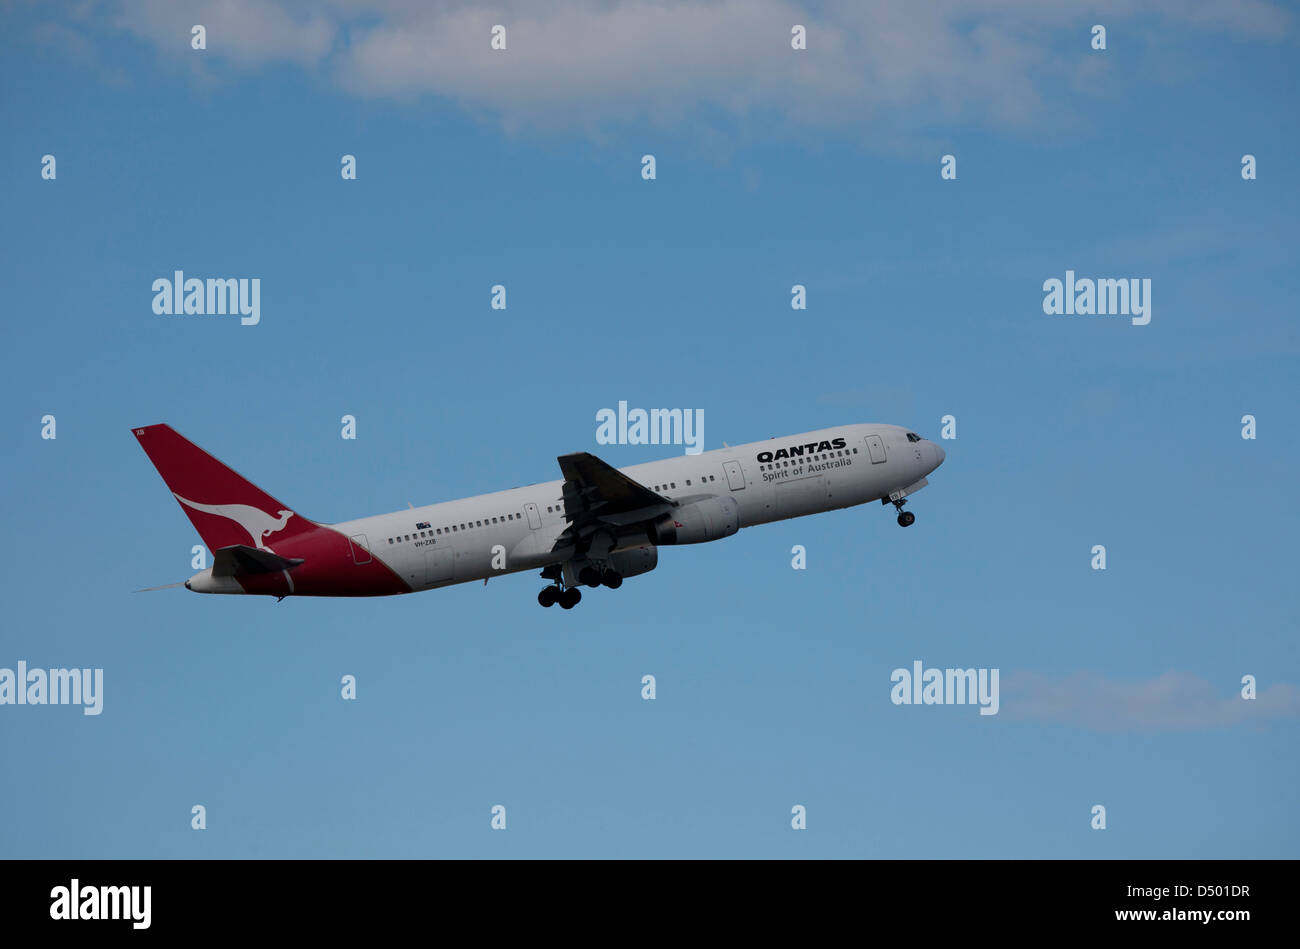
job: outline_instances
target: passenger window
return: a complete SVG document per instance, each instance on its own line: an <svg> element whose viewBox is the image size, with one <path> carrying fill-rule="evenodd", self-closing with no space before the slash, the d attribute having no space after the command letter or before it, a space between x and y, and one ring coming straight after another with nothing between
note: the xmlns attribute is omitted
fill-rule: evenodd
<svg viewBox="0 0 1300 949"><path fill-rule="evenodd" d="M676 488L676 483L674 482L671 483L671 488L675 490Z"/></svg>
<svg viewBox="0 0 1300 949"><path fill-rule="evenodd" d="M394 543L393 538L389 537L391 538L388 538L388 542L390 545Z"/></svg>

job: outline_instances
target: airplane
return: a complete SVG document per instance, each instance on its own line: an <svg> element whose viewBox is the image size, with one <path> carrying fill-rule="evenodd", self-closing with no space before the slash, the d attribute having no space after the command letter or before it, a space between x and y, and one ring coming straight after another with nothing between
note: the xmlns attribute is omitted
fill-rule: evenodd
<svg viewBox="0 0 1300 949"><path fill-rule="evenodd" d="M540 606L572 609L582 597L581 586L617 589L625 579L654 570L660 547L717 541L752 526L874 502L895 505L899 526L911 526L916 516L903 508L908 497L928 484L927 477L946 459L943 447L905 428L886 424L852 424L615 469L587 451L557 457L563 479L333 524L314 522L267 494L164 423L133 429L137 440L213 555L213 564L182 583L198 593L287 596L377 596L417 592L534 569L549 583L537 596Z"/></svg>

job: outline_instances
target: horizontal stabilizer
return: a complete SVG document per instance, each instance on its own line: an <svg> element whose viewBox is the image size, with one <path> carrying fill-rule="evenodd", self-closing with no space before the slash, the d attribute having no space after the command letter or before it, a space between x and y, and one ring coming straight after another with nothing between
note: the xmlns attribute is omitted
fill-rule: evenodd
<svg viewBox="0 0 1300 949"><path fill-rule="evenodd" d="M215 550L212 577L231 577L235 576L276 572L296 567L305 561L301 558L290 558L282 557L268 550L244 545L231 545Z"/></svg>

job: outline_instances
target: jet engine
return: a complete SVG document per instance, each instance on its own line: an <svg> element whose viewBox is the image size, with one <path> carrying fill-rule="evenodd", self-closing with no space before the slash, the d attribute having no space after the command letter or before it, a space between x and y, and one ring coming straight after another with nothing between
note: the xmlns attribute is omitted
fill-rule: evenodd
<svg viewBox="0 0 1300 949"><path fill-rule="evenodd" d="M617 551L608 556L613 569L625 578L647 573L656 568L658 559L657 548L649 543L641 546Z"/></svg>
<svg viewBox="0 0 1300 949"><path fill-rule="evenodd" d="M738 505L733 498L723 496L706 498L681 505L652 525L649 534L652 543L663 545L676 545L700 543L715 540L735 534L739 529Z"/></svg>

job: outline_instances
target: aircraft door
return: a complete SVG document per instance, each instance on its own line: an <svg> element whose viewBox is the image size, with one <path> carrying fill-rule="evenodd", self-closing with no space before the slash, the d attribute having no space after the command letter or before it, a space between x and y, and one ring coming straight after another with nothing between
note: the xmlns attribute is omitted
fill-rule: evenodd
<svg viewBox="0 0 1300 949"><path fill-rule="evenodd" d="M541 524L540 516L537 504L528 501L524 506L530 528L534 530L540 528Z"/></svg>
<svg viewBox="0 0 1300 949"><path fill-rule="evenodd" d="M738 461L728 461L723 464L729 486L733 491L745 489L746 485L745 477Z"/></svg>
<svg viewBox="0 0 1300 949"><path fill-rule="evenodd" d="M350 536L349 541L354 564L358 565L362 565L370 563L372 558L369 550L367 537L364 533Z"/></svg>
<svg viewBox="0 0 1300 949"><path fill-rule="evenodd" d="M878 435L866 435L866 440L868 451L872 464L878 464L886 461L885 447L882 438Z"/></svg>

